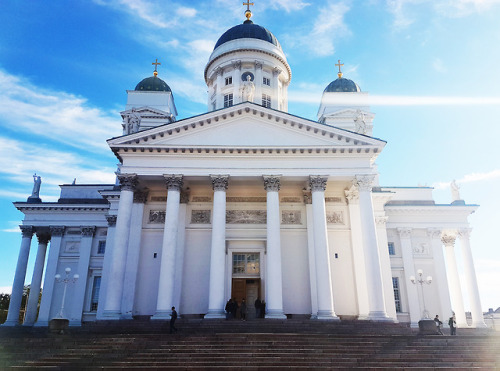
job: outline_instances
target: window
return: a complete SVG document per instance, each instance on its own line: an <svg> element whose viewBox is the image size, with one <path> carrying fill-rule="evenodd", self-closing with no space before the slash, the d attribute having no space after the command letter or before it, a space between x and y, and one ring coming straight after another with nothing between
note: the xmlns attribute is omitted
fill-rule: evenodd
<svg viewBox="0 0 500 371"><path fill-rule="evenodd" d="M94 276L94 277L91 300L91 310L92 312L97 311L99 296L101 280L101 276Z"/></svg>
<svg viewBox="0 0 500 371"><path fill-rule="evenodd" d="M224 107L229 107L233 105L233 94L228 94L224 95Z"/></svg>
<svg viewBox="0 0 500 371"><path fill-rule="evenodd" d="M265 107L270 108L271 106L271 97L269 95L263 94L262 97L262 106Z"/></svg>
<svg viewBox="0 0 500 371"><path fill-rule="evenodd" d="M256 275L260 274L260 253L239 254L235 253L233 256L233 274L252 275Z"/></svg>
<svg viewBox="0 0 500 371"><path fill-rule="evenodd" d="M395 306L397 314L402 312L401 303L400 289L399 282L399 278L397 277L392 277L394 294Z"/></svg>
<svg viewBox="0 0 500 371"><path fill-rule="evenodd" d="M388 246L389 255L395 255L395 250L394 243L389 241Z"/></svg>
<svg viewBox="0 0 500 371"><path fill-rule="evenodd" d="M97 254L103 254L105 253L106 241L104 240L102 240L98 242L98 245Z"/></svg>
<svg viewBox="0 0 500 371"><path fill-rule="evenodd" d="M226 77L225 80L225 85L231 85L232 83L232 77Z"/></svg>
<svg viewBox="0 0 500 371"><path fill-rule="evenodd" d="M270 79L266 77L263 77L263 84L269 86L270 86Z"/></svg>

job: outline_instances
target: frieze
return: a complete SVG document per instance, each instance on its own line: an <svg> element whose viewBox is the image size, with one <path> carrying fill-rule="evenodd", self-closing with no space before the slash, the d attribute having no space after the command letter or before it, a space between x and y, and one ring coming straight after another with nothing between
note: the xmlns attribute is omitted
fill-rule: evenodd
<svg viewBox="0 0 500 371"><path fill-rule="evenodd" d="M268 198L264 197L227 197L227 202L266 202Z"/></svg>
<svg viewBox="0 0 500 371"><path fill-rule="evenodd" d="M328 203L342 203L342 198L340 197L325 197L325 202Z"/></svg>
<svg viewBox="0 0 500 371"><path fill-rule="evenodd" d="M65 247L64 251L67 253L79 253L80 249L80 241L67 241L65 245Z"/></svg>
<svg viewBox="0 0 500 371"><path fill-rule="evenodd" d="M167 197L165 196L153 196L150 198L151 202L165 202L167 201Z"/></svg>
<svg viewBox="0 0 500 371"><path fill-rule="evenodd" d="M211 223L210 219L211 215L211 211L209 210L192 210L191 215L191 224L209 224Z"/></svg>
<svg viewBox="0 0 500 371"><path fill-rule="evenodd" d="M267 224L267 212L264 210L226 210L226 224Z"/></svg>
<svg viewBox="0 0 500 371"><path fill-rule="evenodd" d="M301 203L302 201L300 197L282 197L281 200L282 203Z"/></svg>
<svg viewBox="0 0 500 371"><path fill-rule="evenodd" d="M429 248L427 244L425 243L421 243L413 247L413 251L414 255L424 255L429 253Z"/></svg>
<svg viewBox="0 0 500 371"><path fill-rule="evenodd" d="M192 201L193 202L212 202L212 198L207 196L193 196Z"/></svg>
<svg viewBox="0 0 500 371"><path fill-rule="evenodd" d="M287 225L298 225L302 224L301 221L301 211L297 210L283 210L282 213L282 218L281 223Z"/></svg>
<svg viewBox="0 0 500 371"><path fill-rule="evenodd" d="M332 224L344 224L344 216L342 211L334 211L332 212L328 212L326 213L326 217L327 223Z"/></svg>
<svg viewBox="0 0 500 371"><path fill-rule="evenodd" d="M148 222L150 224L165 224L166 212L165 210L159 211L161 210L150 210Z"/></svg>

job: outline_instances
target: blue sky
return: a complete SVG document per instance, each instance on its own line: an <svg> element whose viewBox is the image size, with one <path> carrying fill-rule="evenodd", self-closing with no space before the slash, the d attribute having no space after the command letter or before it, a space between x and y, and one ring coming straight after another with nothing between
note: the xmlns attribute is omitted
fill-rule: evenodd
<svg viewBox="0 0 500 371"><path fill-rule="evenodd" d="M389 186L433 186L437 203L450 203L449 183L456 178L463 199L468 203L482 205L469 221L474 229L471 238L483 309L500 306L500 243L496 233L500 219L500 146L497 142L500 135L500 24L500 0L397 0L331 1L255 0L253 21L271 30L279 40L294 74L289 89L289 113L315 120L323 89L336 77L335 63L341 58L345 77L357 82L362 90L370 93L372 111L376 114L373 135L388 142L378 161L381 185ZM21 237L18 226L23 216L12 205L13 201L25 199L31 194L34 172L42 176L41 198L45 201L57 201L60 184L69 183L76 177L78 183L113 182L117 160L107 147L105 139L122 134L119 112L124 109L127 89L133 89L140 80L153 74L152 63L157 57L161 63L158 75L172 87L180 119L206 112L206 86L203 79L203 69L218 37L227 29L243 21L244 6L237 0L187 1L112 0L28 1L3 0L0 5L0 156L2 163L0 170L0 288L7 291L12 284ZM36 247L33 243L26 283L30 282Z"/></svg>

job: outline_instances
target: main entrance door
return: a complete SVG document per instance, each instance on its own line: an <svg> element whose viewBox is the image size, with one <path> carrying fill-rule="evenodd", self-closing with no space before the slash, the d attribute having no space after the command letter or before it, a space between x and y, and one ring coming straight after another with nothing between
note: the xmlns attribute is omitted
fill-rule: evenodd
<svg viewBox="0 0 500 371"><path fill-rule="evenodd" d="M240 305L243 298L246 300L247 306L247 319L256 318L256 313L254 304L256 299L260 297L260 278L255 279L243 278L233 278L232 283L232 293L231 297L235 299Z"/></svg>

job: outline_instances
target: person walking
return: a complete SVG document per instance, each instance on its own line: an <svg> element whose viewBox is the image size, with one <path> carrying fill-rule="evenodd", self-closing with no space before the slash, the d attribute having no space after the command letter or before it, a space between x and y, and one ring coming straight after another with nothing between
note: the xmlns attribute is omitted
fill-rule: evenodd
<svg viewBox="0 0 500 371"><path fill-rule="evenodd" d="M175 333L177 332L177 328L175 326L175 322L178 316L174 306L171 308L172 310L170 322L170 333Z"/></svg>
<svg viewBox="0 0 500 371"><path fill-rule="evenodd" d="M449 318L449 322L448 322L450 329L450 335L456 335L456 319L454 313L453 316Z"/></svg>
<svg viewBox="0 0 500 371"><path fill-rule="evenodd" d="M434 319L434 321L436 324L437 333L441 335L444 335L442 331L441 332L442 323L443 325L442 321L439 320L439 315L438 317L437 313Z"/></svg>

